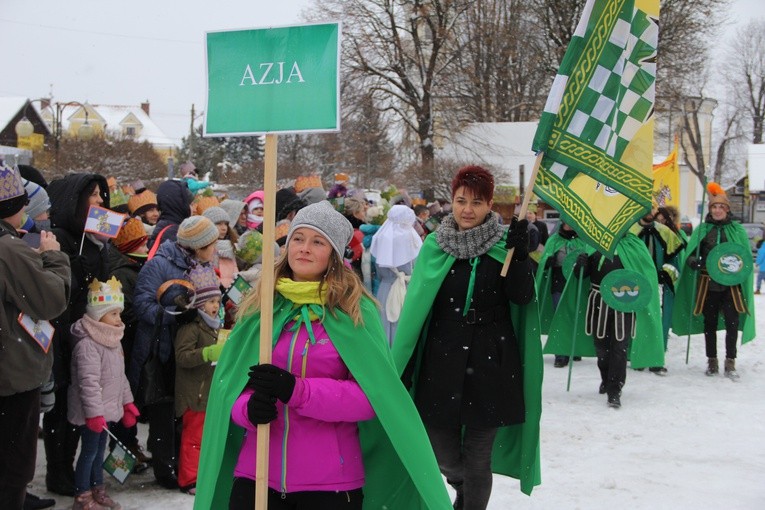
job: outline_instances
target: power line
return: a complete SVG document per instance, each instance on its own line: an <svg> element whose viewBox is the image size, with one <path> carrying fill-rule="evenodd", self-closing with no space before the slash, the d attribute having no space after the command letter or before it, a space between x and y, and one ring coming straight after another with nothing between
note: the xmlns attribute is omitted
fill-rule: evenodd
<svg viewBox="0 0 765 510"><path fill-rule="evenodd" d="M127 39L165 42L200 45L202 41L194 41L182 40L154 37L139 36L96 31L48 25L18 21L0 18L1 22L24 26L69 32L120 38Z"/></svg>

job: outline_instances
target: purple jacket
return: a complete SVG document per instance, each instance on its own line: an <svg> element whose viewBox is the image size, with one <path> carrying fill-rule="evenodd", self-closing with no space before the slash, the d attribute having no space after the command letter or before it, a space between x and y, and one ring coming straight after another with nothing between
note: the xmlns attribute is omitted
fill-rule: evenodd
<svg viewBox="0 0 765 510"><path fill-rule="evenodd" d="M357 422L373 418L375 413L367 398L346 367L323 327L317 320L312 323L316 344L311 344L305 327L301 327L296 334L289 330L293 322L287 324L273 350L272 364L286 369L290 357L290 371L297 376L293 394L287 405L277 402L278 418L271 423L268 486L280 492L353 490L364 486L364 471ZM255 479L256 449L256 427L249 422L247 415L247 403L252 390L246 389L232 407L232 420L246 431L234 473L236 477Z"/></svg>

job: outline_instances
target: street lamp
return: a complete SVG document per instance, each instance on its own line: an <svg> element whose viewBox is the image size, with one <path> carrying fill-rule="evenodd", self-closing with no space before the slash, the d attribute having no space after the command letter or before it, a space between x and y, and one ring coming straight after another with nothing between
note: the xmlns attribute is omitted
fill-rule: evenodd
<svg viewBox="0 0 765 510"><path fill-rule="evenodd" d="M76 101L70 101L68 102L57 102L53 103L53 112L52 133L54 140L56 168L59 169L59 156L60 140L62 136L62 120L63 110L69 106L78 106L83 108L85 115L85 122L77 129L77 137L86 141L92 139L95 134L93 127L89 122L87 105ZM34 102L38 102L45 107L52 105L47 98L28 100L24 108L24 114L21 120L16 123L15 130L18 137L30 137L34 132L34 125L28 119L26 115L27 109Z"/></svg>

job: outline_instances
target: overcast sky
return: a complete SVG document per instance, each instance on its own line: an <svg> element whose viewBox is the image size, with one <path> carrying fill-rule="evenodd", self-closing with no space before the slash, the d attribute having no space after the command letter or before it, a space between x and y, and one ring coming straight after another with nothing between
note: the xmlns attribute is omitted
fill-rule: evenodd
<svg viewBox="0 0 765 510"><path fill-rule="evenodd" d="M36 98L52 95L56 101L88 101L95 104L137 104L150 100L152 117L168 136L179 139L188 133L192 102L198 113L204 110L205 93L204 32L210 30L250 28L299 24L301 11L310 5L310 0L189 0L174 2L159 0L132 0L128 2L116 2L89 0L0 0L0 39L2 75L0 82L0 95ZM733 0L733 20L748 19L765 16L765 0ZM731 27L725 31L730 34L736 29Z"/></svg>

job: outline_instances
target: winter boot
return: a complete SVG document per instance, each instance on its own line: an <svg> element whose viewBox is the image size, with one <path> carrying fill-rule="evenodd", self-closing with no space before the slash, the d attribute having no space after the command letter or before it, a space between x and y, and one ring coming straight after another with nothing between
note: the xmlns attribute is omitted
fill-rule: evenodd
<svg viewBox="0 0 765 510"><path fill-rule="evenodd" d="M612 392L608 394L607 403L609 407L617 409L621 407L620 394L622 392Z"/></svg>
<svg viewBox="0 0 765 510"><path fill-rule="evenodd" d="M568 365L569 361L569 357L567 356L560 355L556 355L554 361L554 367L556 368L560 368L565 367Z"/></svg>
<svg viewBox="0 0 765 510"><path fill-rule="evenodd" d="M740 377L735 368L735 359L726 358L724 365L724 375L732 380L736 380Z"/></svg>
<svg viewBox="0 0 765 510"><path fill-rule="evenodd" d="M73 503L72 510L108 510L108 507L102 506L94 500L93 495L91 491L87 491L76 496Z"/></svg>
<svg viewBox="0 0 765 510"><path fill-rule="evenodd" d="M114 510L121 510L121 505L110 497L106 491L105 485L100 485L92 488L92 492L93 498L97 503L103 507L108 508Z"/></svg>
<svg viewBox="0 0 765 510"><path fill-rule="evenodd" d="M718 374L719 372L718 358L708 358L708 367L705 373L708 376L713 376Z"/></svg>

